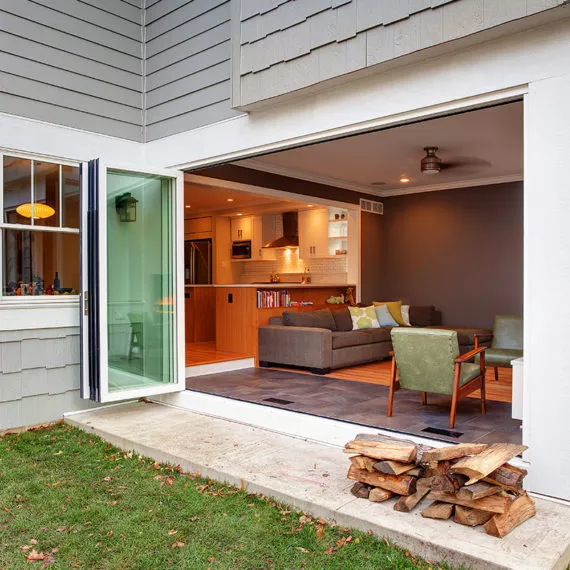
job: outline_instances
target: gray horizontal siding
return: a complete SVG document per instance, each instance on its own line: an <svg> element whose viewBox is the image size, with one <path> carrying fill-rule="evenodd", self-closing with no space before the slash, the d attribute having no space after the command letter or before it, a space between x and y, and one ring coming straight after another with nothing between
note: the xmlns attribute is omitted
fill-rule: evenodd
<svg viewBox="0 0 570 570"><path fill-rule="evenodd" d="M234 93L236 106L245 106L273 97L294 91L354 71L367 68L413 52L462 37L560 5L564 0L378 0L239 0L241 4L239 27L239 63L234 70L237 83Z"/></svg>
<svg viewBox="0 0 570 570"><path fill-rule="evenodd" d="M159 0L147 4L145 21L146 53L146 93L145 140L150 141L235 116L241 113L231 108L231 51L230 0Z"/></svg>
<svg viewBox="0 0 570 570"><path fill-rule="evenodd" d="M142 11L137 0L0 0L0 111L26 117L140 141L143 133L143 78Z"/></svg>
<svg viewBox="0 0 570 570"><path fill-rule="evenodd" d="M57 420L66 412L93 407L91 402L80 399L79 393L80 379L80 371L79 328L70 328L0 332L0 430L4 430Z"/></svg>

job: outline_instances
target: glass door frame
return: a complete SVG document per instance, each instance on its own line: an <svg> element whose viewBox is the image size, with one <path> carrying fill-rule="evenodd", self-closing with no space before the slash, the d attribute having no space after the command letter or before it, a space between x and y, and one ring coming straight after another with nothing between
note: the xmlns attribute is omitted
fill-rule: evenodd
<svg viewBox="0 0 570 570"><path fill-rule="evenodd" d="M121 401L185 390L184 311L184 172L171 169L152 169L98 159L81 165L81 361L81 397L102 403ZM159 384L116 391L109 391L107 285L107 170L121 171L134 174L145 174L171 178L173 197L171 202L173 226L172 244L175 294L175 317L174 368L177 381L167 384ZM90 185L96 188L97 198L89 205ZM96 292L89 288L90 283L96 287ZM96 243L91 242L96 235Z"/></svg>

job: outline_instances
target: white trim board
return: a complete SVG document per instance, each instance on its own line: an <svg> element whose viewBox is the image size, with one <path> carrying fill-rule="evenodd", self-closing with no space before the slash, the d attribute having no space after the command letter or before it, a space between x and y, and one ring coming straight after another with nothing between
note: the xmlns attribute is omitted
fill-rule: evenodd
<svg viewBox="0 0 570 570"><path fill-rule="evenodd" d="M255 366L255 358L244 358L242 359L231 360L220 362L185 367L185 377L188 378L224 372L228 372L252 368Z"/></svg>

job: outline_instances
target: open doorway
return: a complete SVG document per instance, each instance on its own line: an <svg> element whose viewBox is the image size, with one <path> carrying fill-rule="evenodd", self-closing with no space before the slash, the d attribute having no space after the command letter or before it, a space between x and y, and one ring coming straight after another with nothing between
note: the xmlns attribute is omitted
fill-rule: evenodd
<svg viewBox="0 0 570 570"><path fill-rule="evenodd" d="M491 333L496 315L522 315L522 293L523 103L516 102L279 152L204 170L196 174L230 182L284 190L288 186L298 191L313 184L314 195L319 197L322 187L336 188L335 197L358 204L361 198L382 202L383 215L362 212L360 222L359 262L360 266L359 297L363 305L384 301L400 301L415 313L413 325L457 330L459 343L466 351L474 345L474 334ZM512 410L513 388L512 368L489 369L486 377L488 408L486 416L481 416L477 393L460 402L458 420L454 430L448 430L449 396L435 396L425 408L418 393L402 391L397 394L394 417L385 417L390 367L387 353L380 357L363 356L363 362L334 367L317 376L306 365L298 368L289 360L269 362L270 368L251 368L223 376L194 378L186 384L190 389L327 417L451 441L520 441L520 416ZM434 152L441 160L440 167L432 176L421 172L421 159L431 152L424 148L439 147Z"/></svg>

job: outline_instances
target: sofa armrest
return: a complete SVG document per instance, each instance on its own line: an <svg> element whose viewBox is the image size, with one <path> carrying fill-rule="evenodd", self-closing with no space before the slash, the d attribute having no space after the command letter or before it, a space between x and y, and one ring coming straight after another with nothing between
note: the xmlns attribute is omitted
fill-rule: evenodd
<svg viewBox="0 0 570 570"><path fill-rule="evenodd" d="M332 360L332 332L327 329L303 327L266 325L259 327L259 344L258 357L260 361L274 363L322 369L330 368Z"/></svg>

